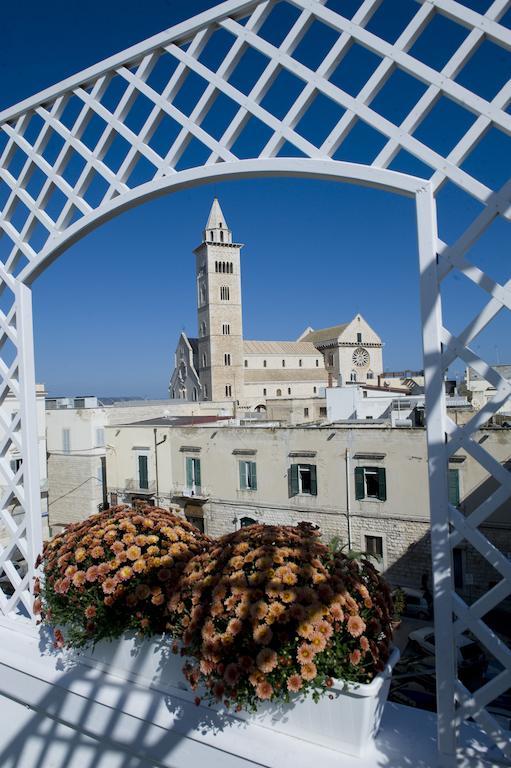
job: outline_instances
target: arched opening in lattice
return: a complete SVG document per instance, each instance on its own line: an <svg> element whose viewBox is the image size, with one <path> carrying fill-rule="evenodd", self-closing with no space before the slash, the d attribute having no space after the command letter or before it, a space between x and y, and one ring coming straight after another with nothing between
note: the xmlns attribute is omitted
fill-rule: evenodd
<svg viewBox="0 0 511 768"><path fill-rule="evenodd" d="M410 14L393 14L378 0L365 0L350 12L337 0L230 0L0 114L0 276L3 301L0 316L0 402L12 392L21 406L9 423L1 421L2 518L11 538L0 554L0 566L16 587L10 600L0 595L0 612L11 618L20 600L30 610L29 573L23 579L10 567L15 547L32 563L40 547L40 531L30 281L77 238L119 210L172 187L192 185L208 175L238 173L242 162L254 172L300 172L300 161L330 176L340 173L336 161L347 163L340 177L386 186L392 169L424 177L419 186L408 190L418 200L421 291L430 476L430 495L437 646L439 741L441 753L454 754L457 722L472 715L504 753L511 754L509 737L484 707L511 684L511 652L481 618L511 591L511 565L505 553L489 540L481 526L511 494L510 475L473 435L508 400L510 383L473 348L475 339L502 310L511 308L509 275L498 280L470 258L470 250L497 221L508 221L511 214L509 151L511 86L506 78L487 87L496 48L502 57L511 50L511 33L503 22L509 3L496 0L481 14L453 0L410 1ZM444 411L443 373L458 358L491 384L494 394L465 425L455 424ZM460 448L470 454L494 477L497 487L466 515L448 501L448 461ZM468 627L500 663L503 672L471 694L455 674L455 638ZM455 548L465 540L491 564L498 576L497 583L470 606L456 594L452 567ZM467 325L454 333L442 318L440 288L450 274L458 273L489 297ZM434 199L449 214L452 193L463 197L470 213L449 242L437 238ZM325 98L333 116L321 138L310 136L306 125ZM480 148L498 141L499 168L489 174L477 154ZM449 137L443 109L462 110L458 133ZM25 521L16 526L6 508L14 497L25 511ZM24 461L18 469L7 464L5 454L14 445ZM436 55L447 24L451 43L445 58ZM398 90L393 110L386 109L383 96L388 88ZM289 100L271 98L278 84ZM347 71L361 75L358 83L345 79ZM362 131L365 156L357 156ZM184 88L196 94L183 102ZM403 185L418 183L403 175ZM412 81L411 91L399 84Z"/></svg>

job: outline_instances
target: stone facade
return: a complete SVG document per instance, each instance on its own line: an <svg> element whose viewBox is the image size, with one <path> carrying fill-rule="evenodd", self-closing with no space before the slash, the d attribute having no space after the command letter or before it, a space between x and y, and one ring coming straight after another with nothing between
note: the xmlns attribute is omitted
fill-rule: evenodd
<svg viewBox="0 0 511 768"><path fill-rule="evenodd" d="M161 505L178 504L185 515L214 537L229 532L251 521L292 525L303 520L319 525L325 540L336 537L356 550L381 551L380 565L393 583L419 588L425 574L431 580L426 434L423 428L403 429L381 424L360 423L293 426L267 425L261 422L245 426L234 420L213 423L175 426L149 422L107 429L107 461L109 489L119 501L129 502L137 488L137 454L144 448L148 457L148 495ZM496 489L482 467L467 454L458 453L450 464L450 470L455 473L461 513L468 514ZM462 545L457 555L461 569L460 593L480 594L498 577L477 553ZM478 437L497 460L507 466L511 445L511 430L486 429ZM511 526L505 504L488 521L493 539L502 551L511 551ZM314 466L315 488L302 486L293 490L293 465L307 472ZM187 467L191 462L200 464L200 480L190 485ZM249 489L243 481L246 464L254 464L254 479ZM159 442L157 479L153 445Z"/></svg>

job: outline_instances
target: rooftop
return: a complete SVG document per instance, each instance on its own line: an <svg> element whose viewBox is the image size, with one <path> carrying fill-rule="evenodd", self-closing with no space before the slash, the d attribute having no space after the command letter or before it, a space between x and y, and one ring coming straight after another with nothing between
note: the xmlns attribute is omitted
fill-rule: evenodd
<svg viewBox="0 0 511 768"><path fill-rule="evenodd" d="M344 331L348 327L349 323L344 323L321 329L315 330L311 329L303 338L304 341L308 341L314 343L338 338Z"/></svg>
<svg viewBox="0 0 511 768"><path fill-rule="evenodd" d="M243 344L245 354L280 354L309 355L318 356L318 351L312 342L308 341L270 341L244 340Z"/></svg>

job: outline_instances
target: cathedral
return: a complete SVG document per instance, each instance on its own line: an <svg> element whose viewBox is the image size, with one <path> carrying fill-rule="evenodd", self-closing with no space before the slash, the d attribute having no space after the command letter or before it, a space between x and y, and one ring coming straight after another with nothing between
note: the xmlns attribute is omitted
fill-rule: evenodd
<svg viewBox="0 0 511 768"><path fill-rule="evenodd" d="M308 398L320 395L323 388L357 382L369 384L383 372L382 343L380 338L359 313L349 322L317 330L308 327L296 341L256 341L243 339L241 279L241 243L234 242L217 198L212 204L201 244L195 249L198 323L198 337L192 338L181 332L175 355L175 365L169 388L170 398L195 401L234 402L244 410L264 410L268 398Z"/></svg>

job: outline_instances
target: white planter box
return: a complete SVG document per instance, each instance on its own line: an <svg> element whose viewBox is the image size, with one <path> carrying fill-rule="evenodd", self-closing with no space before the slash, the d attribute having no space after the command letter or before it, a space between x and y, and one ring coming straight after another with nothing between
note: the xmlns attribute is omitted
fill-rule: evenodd
<svg viewBox="0 0 511 768"><path fill-rule="evenodd" d="M371 748L379 727L389 688L393 668L399 659L399 650L394 648L384 671L369 684L358 684L335 681L329 692L334 698L324 695L316 705L310 697L286 705L264 702L255 714L240 712L235 714L227 710L220 704L210 707L205 703L199 706L217 711L219 717L232 717L351 755L362 756ZM160 644L154 641L140 641L131 636L118 641L99 643L93 652L80 653L80 660L93 666L108 669L109 673L147 685L181 699L192 700L202 692L191 692L182 672L183 657L171 654L168 644L169 655L163 658Z"/></svg>

